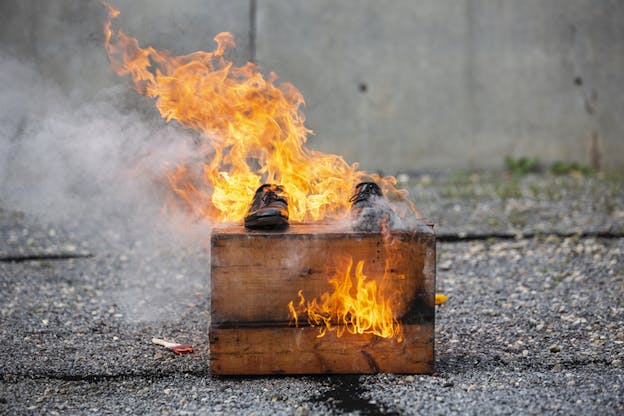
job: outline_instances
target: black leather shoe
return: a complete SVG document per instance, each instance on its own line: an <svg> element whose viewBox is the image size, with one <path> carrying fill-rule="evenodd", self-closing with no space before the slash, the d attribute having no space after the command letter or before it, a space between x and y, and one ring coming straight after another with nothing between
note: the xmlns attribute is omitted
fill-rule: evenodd
<svg viewBox="0 0 624 416"><path fill-rule="evenodd" d="M246 228L255 229L273 229L284 228L288 226L288 204L286 195L282 186L273 184L264 184L258 188L255 194L249 211L244 221Z"/></svg>
<svg viewBox="0 0 624 416"><path fill-rule="evenodd" d="M358 231L380 231L383 220L389 226L393 225L395 214L390 207L387 199L383 194L379 186L373 182L361 182L355 188L355 193L350 199L352 204L351 209L351 214L353 221L353 228Z"/></svg>

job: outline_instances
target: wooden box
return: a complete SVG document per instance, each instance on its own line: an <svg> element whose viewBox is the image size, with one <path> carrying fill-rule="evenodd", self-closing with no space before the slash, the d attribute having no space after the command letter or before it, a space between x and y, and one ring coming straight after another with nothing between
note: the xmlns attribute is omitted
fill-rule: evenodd
<svg viewBox="0 0 624 416"><path fill-rule="evenodd" d="M247 231L241 226L221 226L213 230L211 254L211 307L210 352L212 374L219 375L353 373L432 373L434 357L435 237L432 227L424 225L414 232L392 232L388 234L356 232L329 224L294 224L284 231ZM347 257L356 262L364 259L364 273L368 281L376 280L394 293L393 309L401 327L401 338L385 338L371 334L353 334L346 331L327 331L320 337L320 328L309 324L305 317L300 317L296 327L288 308L289 301L298 301L298 292L302 291L306 299L320 298L323 293L333 291L328 279L341 271Z"/></svg>

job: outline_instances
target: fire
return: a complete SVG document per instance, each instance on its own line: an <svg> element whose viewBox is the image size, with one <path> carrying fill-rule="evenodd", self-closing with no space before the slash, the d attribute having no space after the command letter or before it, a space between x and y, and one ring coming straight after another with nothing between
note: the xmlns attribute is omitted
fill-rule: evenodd
<svg viewBox="0 0 624 416"><path fill-rule="evenodd" d="M307 303L301 290L298 294L299 301L295 307L294 301L289 302L288 307L291 317L298 327L300 314L307 314L307 320L310 325L319 327L319 337L323 337L327 331L335 331L337 336L341 337L346 331L352 334L372 334L385 338L396 338L397 342L402 342L401 326L393 311L392 297L384 289L383 278L379 286L375 280L368 280L363 271L365 262L360 260L355 267L354 275L352 278L353 259L350 258L344 271L336 274L329 282L333 288L332 292L326 292L322 294L319 301L315 298Z"/></svg>
<svg viewBox="0 0 624 416"><path fill-rule="evenodd" d="M184 127L197 131L201 137L196 161L173 167L167 174L168 181L178 200L195 215L217 222L239 221L244 218L255 190L263 183L280 183L289 194L289 212L291 221L317 221L342 215L347 211L349 197L356 183L365 179L376 180L389 197L406 200L406 192L395 189L395 178L368 174L357 169L357 164L349 164L342 157L313 150L306 146L307 136L313 132L304 126L305 118L300 108L304 103L302 95L291 83L276 83L277 76L271 72L266 79L253 62L238 67L226 58L227 51L235 45L233 35L225 32L214 37L217 47L213 52L198 51L187 55L174 56L166 51L140 46L138 40L128 36L121 30L113 30L113 20L119 16L119 11L108 5L109 19L105 26L105 47L114 70L120 75L129 75L138 93L156 99L156 105L161 115L167 122L174 120Z"/></svg>

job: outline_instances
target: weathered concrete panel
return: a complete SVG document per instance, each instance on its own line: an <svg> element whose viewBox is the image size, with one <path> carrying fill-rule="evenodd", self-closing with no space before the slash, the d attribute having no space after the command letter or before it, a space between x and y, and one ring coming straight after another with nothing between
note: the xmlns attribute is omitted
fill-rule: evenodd
<svg viewBox="0 0 624 416"><path fill-rule="evenodd" d="M112 1L121 10L120 27L143 42L178 54L214 48L213 37L221 31L233 31L240 46L233 56L239 65L254 55L265 71L273 71L302 90L307 102L308 126L317 132L309 143L315 148L344 155L351 162L360 162L365 169L387 171L501 167L504 155L538 156L544 160L571 160L624 169L624 32L624 1L561 0L442 1L308 0L176 0ZM110 70L103 48L102 24L107 13L99 1L9 0L0 2L0 49L35 64L40 72L57 83L70 95L89 96L121 82Z"/></svg>
<svg viewBox="0 0 624 416"><path fill-rule="evenodd" d="M106 20L107 10L98 0L79 1L47 0L12 0L0 2L0 48L29 62L34 62L43 75L56 81L68 92L82 94L96 93L101 87L119 85L119 79L110 69L103 45L103 25ZM215 46L213 39L216 34L228 30L234 34L239 46L232 56L236 62L242 64L250 58L249 42L250 25L249 0L232 0L225 2L217 0L188 0L178 1L154 0L110 1L122 13L116 22L128 35L138 38L142 45L151 45L158 49L167 49L176 54L190 53L198 50L212 50Z"/></svg>
<svg viewBox="0 0 624 416"><path fill-rule="evenodd" d="M605 166L622 168L624 164L624 122L617 117L624 107L624 3L581 1L437 1L298 1L260 0L258 4L257 61L299 87L306 98L308 124L317 134L309 143L316 148L345 155L349 161L360 161L364 168L390 171L501 166L504 155L534 155L546 160L574 160L590 164L592 136Z"/></svg>

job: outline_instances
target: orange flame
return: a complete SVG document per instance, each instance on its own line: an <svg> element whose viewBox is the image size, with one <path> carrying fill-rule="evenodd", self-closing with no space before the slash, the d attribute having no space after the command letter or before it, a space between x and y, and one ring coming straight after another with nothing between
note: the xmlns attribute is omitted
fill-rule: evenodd
<svg viewBox="0 0 624 416"><path fill-rule="evenodd" d="M149 47L142 48L137 40L112 27L112 22L120 12L107 4L109 18L105 26L105 47L114 70L120 75L129 75L139 93L156 99L156 105L161 115L168 121L175 120L184 127L193 129L201 134L198 161L177 166L168 173L168 182L178 198L193 214L218 222L240 221L244 218L255 190L263 183L280 183L289 194L289 214L292 221L317 221L342 215L347 211L349 197L355 184L365 179L377 181L388 196L406 200L407 192L396 190L394 177L381 178L356 169L358 164L349 164L340 156L322 153L306 147L307 136L313 132L304 126L305 118L299 107L305 103L300 92L290 83L275 84L277 76L272 72L266 79L253 62L238 67L226 58L226 52L235 45L233 35L225 32L214 37L218 47L212 52L199 51L187 55L173 56L167 52Z"/></svg>
<svg viewBox="0 0 624 416"><path fill-rule="evenodd" d="M293 301L289 302L288 307L290 315L298 327L300 314L307 314L307 320L310 325L319 327L319 337L324 336L327 331L335 331L338 338L346 331L352 334L372 334L385 338L396 338L398 342L402 342L401 326L393 312L392 301L392 296L387 296L382 283L378 286L375 280L367 281L367 277L363 274L364 261L359 261L355 268L355 285L352 276L353 259L349 259L346 269L330 279L329 283L333 286L333 291L323 293L319 301L315 298L311 301L306 302L302 291L297 292L299 300L296 307Z"/></svg>

